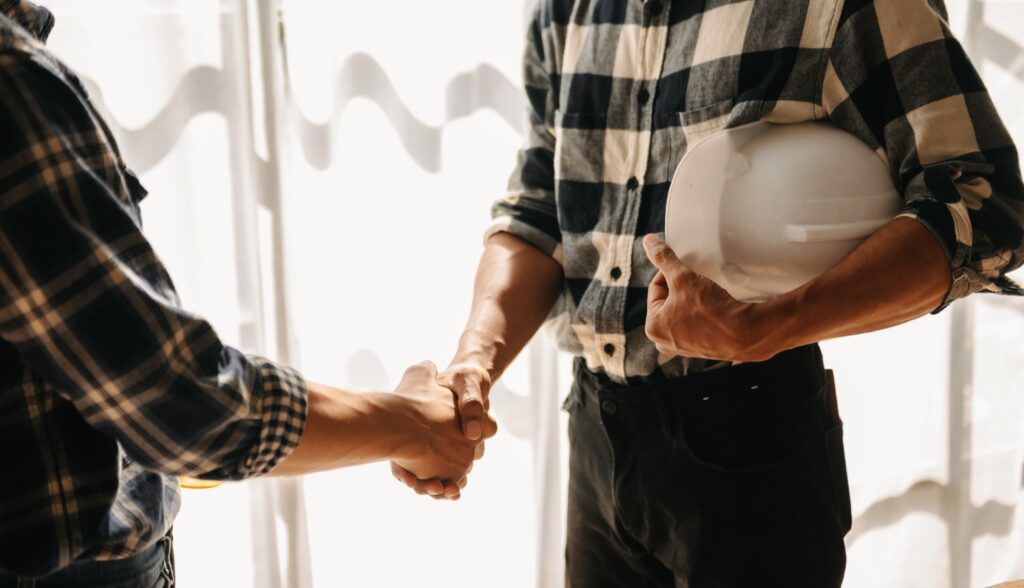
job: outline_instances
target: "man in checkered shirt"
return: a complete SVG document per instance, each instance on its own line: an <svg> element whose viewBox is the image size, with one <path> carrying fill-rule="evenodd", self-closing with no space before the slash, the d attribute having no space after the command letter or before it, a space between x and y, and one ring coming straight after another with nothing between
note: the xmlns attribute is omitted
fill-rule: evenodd
<svg viewBox="0 0 1024 588"><path fill-rule="evenodd" d="M24 0L0 0L0 587L167 587L173 584L170 530L179 506L178 475L220 480L240 480L269 474L292 475L387 459L423 477L450 481L446 496L456 498L484 438L494 434L494 421L484 420L484 433L471 441L459 429L452 392L438 384L431 363L410 368L394 393L351 393L308 382L292 369L224 345L207 321L183 309L166 270L141 231L140 201L147 193L122 160L118 147L79 82L43 45L55 21L49 12Z"/></svg>
<svg viewBox="0 0 1024 588"><path fill-rule="evenodd" d="M841 432L832 386L815 342L890 327L943 308L974 291L1021 295L1022 290L1004 275L1021 264L1024 197L1017 154L978 75L950 32L942 0L541 0L530 24L522 70L529 104L528 134L505 198L497 203L477 278L471 315L455 359L439 379L458 393L465 431L477 438L489 388L546 318L561 348L576 355L575 384L564 406L570 411L570 460L566 582L573 587L709 586L840 586L845 566L843 537L851 523ZM757 305L735 301L713 283L689 271L656 235L663 231L668 180L690 145L714 132L760 120L786 124L823 119L859 137L886 162L906 204L902 213L826 274L788 295ZM425 484L405 475L406 484L422 489Z"/></svg>

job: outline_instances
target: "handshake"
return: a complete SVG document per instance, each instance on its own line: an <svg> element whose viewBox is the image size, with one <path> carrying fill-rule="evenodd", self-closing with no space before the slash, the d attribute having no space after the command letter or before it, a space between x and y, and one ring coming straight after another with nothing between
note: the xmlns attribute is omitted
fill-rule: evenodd
<svg viewBox="0 0 1024 588"><path fill-rule="evenodd" d="M420 494L431 496L436 499L458 500L476 459L480 459L484 452L484 441L496 433L497 425L488 413L489 407L487 396L490 386L490 377L488 371L472 363L455 363L444 372L438 373L435 365L429 361L408 368L393 394L404 404L411 422L407 426L405 447L397 451L391 461L392 472L397 479Z"/></svg>

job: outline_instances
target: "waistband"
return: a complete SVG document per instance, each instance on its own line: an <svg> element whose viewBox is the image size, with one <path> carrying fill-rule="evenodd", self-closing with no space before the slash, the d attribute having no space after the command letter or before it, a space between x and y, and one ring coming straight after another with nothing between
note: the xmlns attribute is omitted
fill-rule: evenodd
<svg viewBox="0 0 1024 588"><path fill-rule="evenodd" d="M649 383L636 383L624 384L613 381L605 374L590 370L582 358L577 357L574 362L574 374L577 383L583 387L619 395L629 395L675 391L697 390L709 387L754 387L764 383L785 381L796 377L805 378L807 382L817 388L825 385L827 378L820 349L816 343L784 351L763 362L743 363Z"/></svg>

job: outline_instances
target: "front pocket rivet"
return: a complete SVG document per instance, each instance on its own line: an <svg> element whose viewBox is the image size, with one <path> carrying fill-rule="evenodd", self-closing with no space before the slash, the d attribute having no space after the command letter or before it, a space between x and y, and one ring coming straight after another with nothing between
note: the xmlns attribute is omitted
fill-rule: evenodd
<svg viewBox="0 0 1024 588"><path fill-rule="evenodd" d="M709 400L710 397L709 396L705 396L701 399L705 401L708 400Z"/></svg>
<svg viewBox="0 0 1024 588"><path fill-rule="evenodd" d="M753 390L757 390L759 389L759 385L752 385L750 389Z"/></svg>

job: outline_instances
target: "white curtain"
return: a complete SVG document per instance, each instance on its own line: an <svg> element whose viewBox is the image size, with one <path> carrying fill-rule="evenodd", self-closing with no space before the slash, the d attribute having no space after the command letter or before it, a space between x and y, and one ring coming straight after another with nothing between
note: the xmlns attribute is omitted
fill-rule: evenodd
<svg viewBox="0 0 1024 588"><path fill-rule="evenodd" d="M391 390L406 365L428 358L442 364L450 357L468 308L472 276L490 203L502 193L520 137L519 59L528 0L400 2L299 2L295 0L50 0L59 21L49 45L85 78L152 195L143 204L146 229L190 308L209 318L227 342L298 365L312 380L362 390ZM561 586L565 466L564 420L556 408L568 385L567 361L539 338L493 392L501 430L476 468L462 502L439 503L413 495L379 465L294 480L225 485L209 491L186 491L176 533L181 586L539 586ZM824 344L827 362L837 371L856 521L849 538L848 587L981 587L1024 574L1024 344L1024 305L979 295L941 314L889 331ZM1019 145L1024 143L1024 4L1016 0L948 0L953 27L973 55Z"/></svg>

